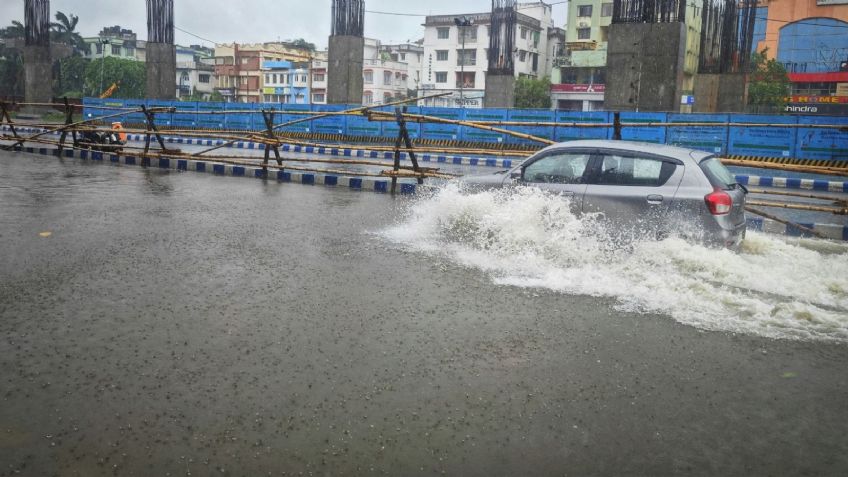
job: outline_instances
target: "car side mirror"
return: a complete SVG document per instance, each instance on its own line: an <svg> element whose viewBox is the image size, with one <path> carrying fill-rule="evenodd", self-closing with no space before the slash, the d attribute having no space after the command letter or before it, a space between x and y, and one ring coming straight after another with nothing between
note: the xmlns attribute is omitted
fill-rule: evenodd
<svg viewBox="0 0 848 477"><path fill-rule="evenodd" d="M511 172L509 176L510 178L514 180L518 180L522 178L523 172L520 168L519 170Z"/></svg>

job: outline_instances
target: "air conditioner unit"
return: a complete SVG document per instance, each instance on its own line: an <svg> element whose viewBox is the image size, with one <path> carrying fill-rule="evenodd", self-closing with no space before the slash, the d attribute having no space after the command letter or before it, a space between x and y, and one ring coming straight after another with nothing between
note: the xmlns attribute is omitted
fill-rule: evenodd
<svg viewBox="0 0 848 477"><path fill-rule="evenodd" d="M591 26L589 21L578 21L577 24L579 28L586 28Z"/></svg>

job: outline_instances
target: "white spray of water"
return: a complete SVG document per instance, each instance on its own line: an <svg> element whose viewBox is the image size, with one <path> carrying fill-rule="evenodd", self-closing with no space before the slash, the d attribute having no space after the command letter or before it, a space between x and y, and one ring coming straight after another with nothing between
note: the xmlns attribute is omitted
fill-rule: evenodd
<svg viewBox="0 0 848 477"><path fill-rule="evenodd" d="M683 323L703 329L750 333L768 337L848 342L848 245L817 240L789 239L750 231L739 252L708 248L674 237L659 241L636 241L621 248L609 240L597 218L573 215L565 198L530 188L464 193L455 185L447 185L430 197L414 202L402 222L382 232L385 238L423 252L441 254L459 263L488 272L497 284L545 288L569 294L614 297L620 310L664 313Z"/></svg>

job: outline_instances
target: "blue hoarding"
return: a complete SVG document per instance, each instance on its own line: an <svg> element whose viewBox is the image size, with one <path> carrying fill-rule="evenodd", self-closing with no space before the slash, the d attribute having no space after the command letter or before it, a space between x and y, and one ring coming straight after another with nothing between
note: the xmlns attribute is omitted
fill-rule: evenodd
<svg viewBox="0 0 848 477"><path fill-rule="evenodd" d="M848 160L848 117L816 116L797 117L799 125L840 125L844 126L841 130L833 128L798 128L795 146L795 157L809 159L830 160L843 162Z"/></svg>
<svg viewBox="0 0 848 477"><path fill-rule="evenodd" d="M667 144L719 154L727 152L727 140L728 128L723 124L728 122L729 116L725 114L668 114L669 123L687 123L680 126L669 126L667 136Z"/></svg>
<svg viewBox="0 0 848 477"><path fill-rule="evenodd" d="M565 111L556 111L556 118L557 125L554 132L555 140L559 142L583 139L604 139L608 137L609 127L575 127L571 124L607 124L611 122L611 113L603 112L587 112Z"/></svg>
<svg viewBox="0 0 848 477"><path fill-rule="evenodd" d="M641 124L658 123L665 123L667 120L667 113L624 112L620 113L621 123L637 123L637 126L622 126L622 140L640 141L649 142L660 144L665 144L666 140L666 132L667 128L664 126L641 126ZM610 137L611 139L614 131L610 131Z"/></svg>
<svg viewBox="0 0 848 477"><path fill-rule="evenodd" d="M730 123L744 124L740 126L733 126L729 127L727 152L731 155L741 155L763 157L792 157L795 141L796 129L792 128L769 126L775 124L797 124L797 119L790 116L768 116L731 114ZM751 126L745 124L763 124L763 126Z"/></svg>

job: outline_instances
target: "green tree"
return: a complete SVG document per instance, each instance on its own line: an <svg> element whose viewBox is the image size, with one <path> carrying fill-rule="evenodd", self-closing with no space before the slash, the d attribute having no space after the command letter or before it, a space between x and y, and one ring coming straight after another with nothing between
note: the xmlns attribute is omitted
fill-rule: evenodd
<svg viewBox="0 0 848 477"><path fill-rule="evenodd" d="M551 84L549 78L544 78L538 79L526 77L521 77L516 80L515 87L515 108L532 108L549 109L551 106L551 95L550 97Z"/></svg>
<svg viewBox="0 0 848 477"><path fill-rule="evenodd" d="M6 28L0 29L0 38L8 39L17 38L23 38L25 35L25 28L23 24L18 21L12 21L12 25Z"/></svg>
<svg viewBox="0 0 848 477"><path fill-rule="evenodd" d="M4 49L0 54L0 85L0 97L15 97L24 95L24 72L22 56L19 51Z"/></svg>
<svg viewBox="0 0 848 477"><path fill-rule="evenodd" d="M59 60L59 74L54 89L54 95L57 97L65 97L78 98L84 96L86 69L90 61L80 56L73 56Z"/></svg>
<svg viewBox="0 0 848 477"><path fill-rule="evenodd" d="M773 59L768 59L768 49L752 54L751 69L748 86L748 102L756 112L781 112L786 104L786 99L791 90L788 75L783 65Z"/></svg>
<svg viewBox="0 0 848 477"><path fill-rule="evenodd" d="M146 93L146 68L144 62L114 57L107 57L103 59L96 59L89 62L85 71L85 91L94 96L98 96L113 83L119 83L118 89L113 93L113 97L118 98L137 99L144 98ZM102 91L101 89L101 63L103 67Z"/></svg>
<svg viewBox="0 0 848 477"><path fill-rule="evenodd" d="M226 100L223 95L219 92L217 91L213 91L210 96L209 101L212 102L225 102Z"/></svg>
<svg viewBox="0 0 848 477"><path fill-rule="evenodd" d="M50 24L51 28L51 41L58 43L64 43L68 45L72 48L74 54L80 54L85 53L86 45L81 35L76 30L79 19L77 16L72 14L68 16L61 12L56 12L55 17L57 21Z"/></svg>
<svg viewBox="0 0 848 477"><path fill-rule="evenodd" d="M302 38L300 38L290 42L290 46L291 45L298 48L302 48L311 51L315 51L316 47L314 43L309 42Z"/></svg>

